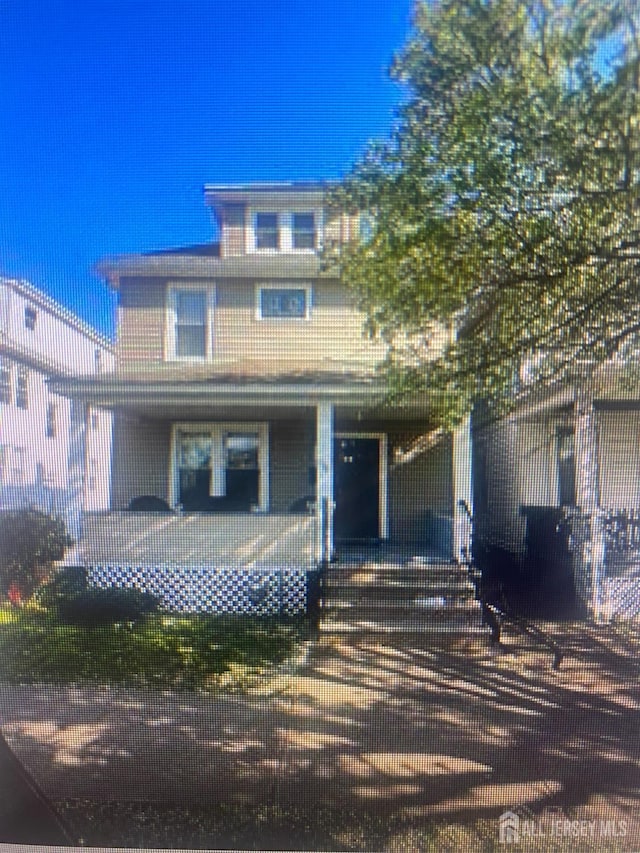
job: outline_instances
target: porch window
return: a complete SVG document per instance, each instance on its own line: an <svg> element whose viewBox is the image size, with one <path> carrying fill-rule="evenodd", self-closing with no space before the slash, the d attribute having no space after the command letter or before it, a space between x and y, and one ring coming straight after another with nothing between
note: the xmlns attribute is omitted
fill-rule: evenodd
<svg viewBox="0 0 640 853"><path fill-rule="evenodd" d="M259 481L260 477L259 462L259 437L257 433L245 433L235 432L226 434L224 442L225 446L225 485L226 497L236 505L251 509L259 506Z"/></svg>
<svg viewBox="0 0 640 853"><path fill-rule="evenodd" d="M185 360L204 360L212 356L212 340L214 291L212 287L199 288L174 286L169 288L168 295L167 328L167 356L172 359Z"/></svg>
<svg viewBox="0 0 640 853"><path fill-rule="evenodd" d="M266 424L234 424L219 423L199 425L178 424L175 433L175 446L176 474L173 491L173 502L181 504L186 511L248 511L256 509L266 511L268 507L268 429Z"/></svg>

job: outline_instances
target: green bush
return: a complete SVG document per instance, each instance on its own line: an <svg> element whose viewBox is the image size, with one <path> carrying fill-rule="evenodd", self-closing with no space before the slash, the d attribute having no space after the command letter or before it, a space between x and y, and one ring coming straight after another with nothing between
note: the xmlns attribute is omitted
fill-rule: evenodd
<svg viewBox="0 0 640 853"><path fill-rule="evenodd" d="M119 622L135 622L159 609L159 600L151 594L132 589L111 587L107 588L89 588L67 597L63 595L57 600L56 611L60 621L70 625L85 627L113 624Z"/></svg>
<svg viewBox="0 0 640 853"><path fill-rule="evenodd" d="M63 520L33 509L0 512L0 593L14 601L30 597L34 591L50 574L53 562L64 557L65 548L73 544L73 540L69 537Z"/></svg>
<svg viewBox="0 0 640 853"><path fill-rule="evenodd" d="M47 582L43 584L37 592L36 597L39 604L51 611L57 613L61 603L74 599L88 590L87 569L82 566L66 566L57 570Z"/></svg>

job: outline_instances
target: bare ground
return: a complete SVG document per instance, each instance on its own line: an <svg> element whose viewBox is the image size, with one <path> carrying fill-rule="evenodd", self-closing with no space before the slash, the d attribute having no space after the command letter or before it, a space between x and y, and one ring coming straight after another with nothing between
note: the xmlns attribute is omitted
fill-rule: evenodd
<svg viewBox="0 0 640 853"><path fill-rule="evenodd" d="M543 625L567 653L559 672L551 670L551 654L516 633L506 633L503 650L453 653L418 647L415 643L335 642L314 645L307 663L295 675L283 675L261 692L239 695L146 692L111 688L0 687L0 718L5 736L45 790L90 843L316 849L498 849L498 816L508 809L543 825L546 838L533 839L526 849L640 849L640 641L637 632L567 623ZM566 821L615 821L616 838L602 838L600 823L570 824ZM550 839L550 826L565 835Z"/></svg>

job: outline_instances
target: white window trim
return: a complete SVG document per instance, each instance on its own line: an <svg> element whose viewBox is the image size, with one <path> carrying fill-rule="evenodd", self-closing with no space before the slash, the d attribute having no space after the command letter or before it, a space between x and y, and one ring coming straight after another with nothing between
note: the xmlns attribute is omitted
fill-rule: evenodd
<svg viewBox="0 0 640 853"><path fill-rule="evenodd" d="M209 361L213 358L214 350L214 329L216 294L215 284L204 282L200 283L196 282L169 282L166 289L165 300L165 312L164 361L199 363ZM176 354L176 338L175 334L176 314L176 294L182 291L191 291L206 292L205 354L204 356L180 356Z"/></svg>
<svg viewBox="0 0 640 853"><path fill-rule="evenodd" d="M291 208L278 210L271 206L250 207L245 230L245 243L248 253L271 255L280 254L313 255L322 250L324 234L324 213L322 207L310 207L297 205ZM278 216L279 249L258 249L256 245L256 221L258 213L274 213ZM293 247L293 214L313 214L316 238L316 245L314 249L301 249Z"/></svg>
<svg viewBox="0 0 640 853"><path fill-rule="evenodd" d="M338 439L342 438L347 439L370 438L377 439L379 444L379 535L382 540L387 540L389 535L388 490L388 437L386 433L374 432L336 432L333 439Z"/></svg>
<svg viewBox="0 0 640 853"><path fill-rule="evenodd" d="M258 461L260 473L259 484L259 511L268 513L270 496L269 491L270 474L269 465L269 425L265 422L177 422L172 424L171 434L169 468L169 504L176 507L179 498L178 434L186 432L202 433L210 432L212 441L212 459L214 466L211 479L213 495L225 495L225 482L224 435L228 432L256 432L258 436Z"/></svg>
<svg viewBox="0 0 640 853"><path fill-rule="evenodd" d="M255 289L255 319L261 322L305 322L310 320L312 311L313 288L310 283L296 283L288 282L284 283L274 282L261 282L256 284ZM269 317L262 316L262 306L261 293L265 290L305 290L305 313L304 317L287 316Z"/></svg>

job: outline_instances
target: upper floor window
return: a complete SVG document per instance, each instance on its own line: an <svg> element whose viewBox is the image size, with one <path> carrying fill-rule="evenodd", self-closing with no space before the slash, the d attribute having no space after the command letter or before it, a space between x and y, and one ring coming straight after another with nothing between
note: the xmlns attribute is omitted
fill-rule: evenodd
<svg viewBox="0 0 640 853"><path fill-rule="evenodd" d="M167 357L173 359L198 360L209 358L212 353L213 303L213 288L209 287L174 286L168 290L167 333Z"/></svg>
<svg viewBox="0 0 640 853"><path fill-rule="evenodd" d="M269 286L259 286L257 290L257 319L281 318L300 319L309 319L311 306L311 290L309 286Z"/></svg>
<svg viewBox="0 0 640 853"><path fill-rule="evenodd" d="M315 216L313 212L293 213L292 218L292 248L298 250L312 250L316 248L316 237Z"/></svg>
<svg viewBox="0 0 640 853"><path fill-rule="evenodd" d="M94 356L94 365L96 374L102 372L102 354L100 349L95 349Z"/></svg>
<svg viewBox="0 0 640 853"><path fill-rule="evenodd" d="M11 366L9 362L0 359L0 404L10 404L12 399L12 383Z"/></svg>
<svg viewBox="0 0 640 853"><path fill-rule="evenodd" d="M16 405L20 408L27 409L29 405L29 370L24 367L19 367L17 375L16 392Z"/></svg>
<svg viewBox="0 0 640 853"><path fill-rule="evenodd" d="M266 249L277 250L280 248L280 234L278 214L274 212L257 212L255 218L255 245L257 250L262 250Z"/></svg>
<svg viewBox="0 0 640 853"><path fill-rule="evenodd" d="M37 310L32 306L27 305L24 309L24 324L26 328L32 331L35 329L37 317Z"/></svg>
<svg viewBox="0 0 640 853"><path fill-rule="evenodd" d="M321 246L321 225L323 221L322 212L320 208L312 210L253 211L247 236L248 252L257 251L290 253L301 252L313 252Z"/></svg>

